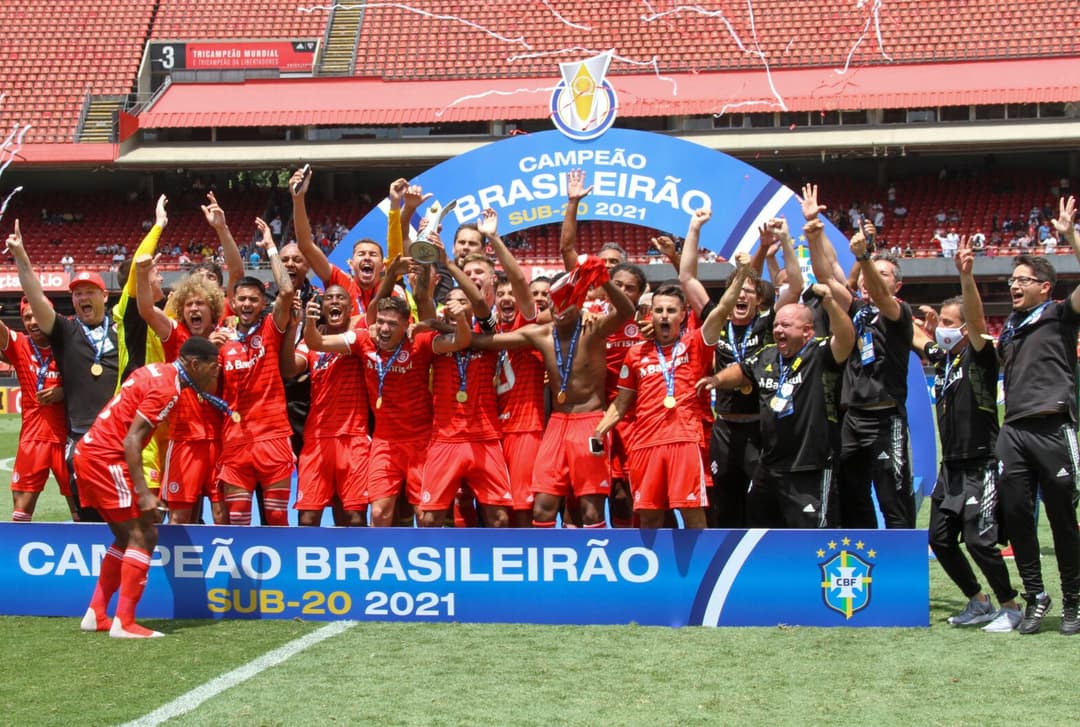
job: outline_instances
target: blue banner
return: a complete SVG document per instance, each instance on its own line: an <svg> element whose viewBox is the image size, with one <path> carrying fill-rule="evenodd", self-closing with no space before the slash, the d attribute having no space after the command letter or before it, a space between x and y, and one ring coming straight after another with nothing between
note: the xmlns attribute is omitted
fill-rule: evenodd
<svg viewBox="0 0 1080 727"><path fill-rule="evenodd" d="M138 614L142 618L206 618L482 622L553 624L637 624L664 626L929 626L929 584L926 531L636 530L585 531L260 528L202 526L163 526ZM5 585L0 614L75 617L85 613L111 533L104 525L0 523L0 578Z"/></svg>

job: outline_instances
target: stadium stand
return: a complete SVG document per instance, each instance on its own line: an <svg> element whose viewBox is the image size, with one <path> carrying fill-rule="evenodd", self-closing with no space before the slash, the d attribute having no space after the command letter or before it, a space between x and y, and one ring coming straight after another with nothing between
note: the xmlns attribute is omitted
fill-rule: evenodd
<svg viewBox="0 0 1080 727"><path fill-rule="evenodd" d="M290 3L277 0L220 0L211 5L197 0L161 0L150 36L152 40L290 39L321 38L327 21L327 11L301 12L302 3Z"/></svg>

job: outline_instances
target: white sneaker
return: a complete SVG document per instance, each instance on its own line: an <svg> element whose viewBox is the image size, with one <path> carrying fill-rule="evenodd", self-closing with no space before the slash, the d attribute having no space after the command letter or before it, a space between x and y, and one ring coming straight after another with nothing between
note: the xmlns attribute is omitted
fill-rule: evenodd
<svg viewBox="0 0 1080 727"><path fill-rule="evenodd" d="M982 628L983 632L994 633L1007 633L1015 630L1022 620L1023 616L1020 610L1006 607L1002 607L997 613L995 617L992 621Z"/></svg>
<svg viewBox="0 0 1080 727"><path fill-rule="evenodd" d="M91 632L110 631L113 620L107 616L99 619L94 609L89 606L80 623L80 629L85 632Z"/></svg>
<svg viewBox="0 0 1080 727"><path fill-rule="evenodd" d="M117 638L153 638L165 636L163 633L148 629L134 622L125 627L121 623L118 619L114 618L109 633L110 637Z"/></svg>

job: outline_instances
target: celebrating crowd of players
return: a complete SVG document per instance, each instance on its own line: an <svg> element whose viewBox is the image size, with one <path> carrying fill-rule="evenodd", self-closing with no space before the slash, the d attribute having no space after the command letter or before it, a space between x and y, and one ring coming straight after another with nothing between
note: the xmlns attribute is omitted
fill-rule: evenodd
<svg viewBox="0 0 1080 727"><path fill-rule="evenodd" d="M1065 602L1062 632L1080 632L1080 536L1077 529L1076 355L1080 289L1063 303L1050 300L1056 273L1044 257L1018 256L1010 282L1014 310L996 348L988 339L967 245L955 257L963 293L916 323L910 306L896 296L903 279L896 259L873 251L874 228L868 224L850 239L856 270L844 271L824 231L816 186L802 189L803 226L816 283L806 286L786 219L767 221L754 257L740 252L722 298L713 302L696 276L698 242L710 211L694 212L680 253L667 237L653 241L680 273L648 294L645 276L615 244L590 257L576 253L577 206L590 191L582 171L569 172L561 245L567 272L555 280L528 280L500 237L494 211L458 228L448 251L434 229L422 232L439 254L436 264L419 265L405 255L414 214L429 197L402 179L392 184L386 248L371 239L355 243L347 273L331 264L311 235L304 201L311 175L305 168L290 179L296 242L278 250L267 224L256 220L274 277L272 301L261 280L245 276L223 210L211 194L203 211L225 249L227 275L209 265L182 279L165 302L153 255L168 218L163 197L112 310L100 275L85 271L71 278L74 317L56 316L43 292L16 227L7 240L23 286L23 334L0 326L0 350L14 366L23 390L23 427L12 480L15 520L28 521L50 470L59 482L76 520L105 520L115 533L82 628L133 637L156 636L133 621L164 506L172 523L198 522L205 497L215 524L249 525L256 494L264 524L285 526L294 470L299 461L295 503L301 525L317 525L329 506L338 525L465 524L550 528L557 523L588 528L673 525L676 511L685 527L877 527L875 497L887 527L915 527L905 401L911 348L933 364L943 461L932 499L930 543L946 571L971 601L952 622L1034 633L1051 606L1042 582L1035 524L1035 497L1040 494L1053 532ZM1008 531L1028 606L1022 614L997 546ZM1055 227L1080 256L1073 198L1062 201ZM1002 607L995 610L958 546L962 538ZM995 405L999 360L1005 373L1006 411L1000 433ZM117 590L121 597L115 620L104 609Z"/></svg>

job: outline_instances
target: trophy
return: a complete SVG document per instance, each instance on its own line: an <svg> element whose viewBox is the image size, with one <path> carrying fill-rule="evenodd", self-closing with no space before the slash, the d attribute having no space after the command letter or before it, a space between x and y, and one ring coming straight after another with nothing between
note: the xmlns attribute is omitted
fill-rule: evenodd
<svg viewBox="0 0 1080 727"><path fill-rule="evenodd" d="M410 257L418 263L429 264L437 262L439 258L439 250L428 240L428 236L439 229L442 221L447 214L456 207L456 200L453 200L444 207L438 201L434 201L428 209L424 217L426 224L419 233L417 239L410 244L408 251Z"/></svg>

